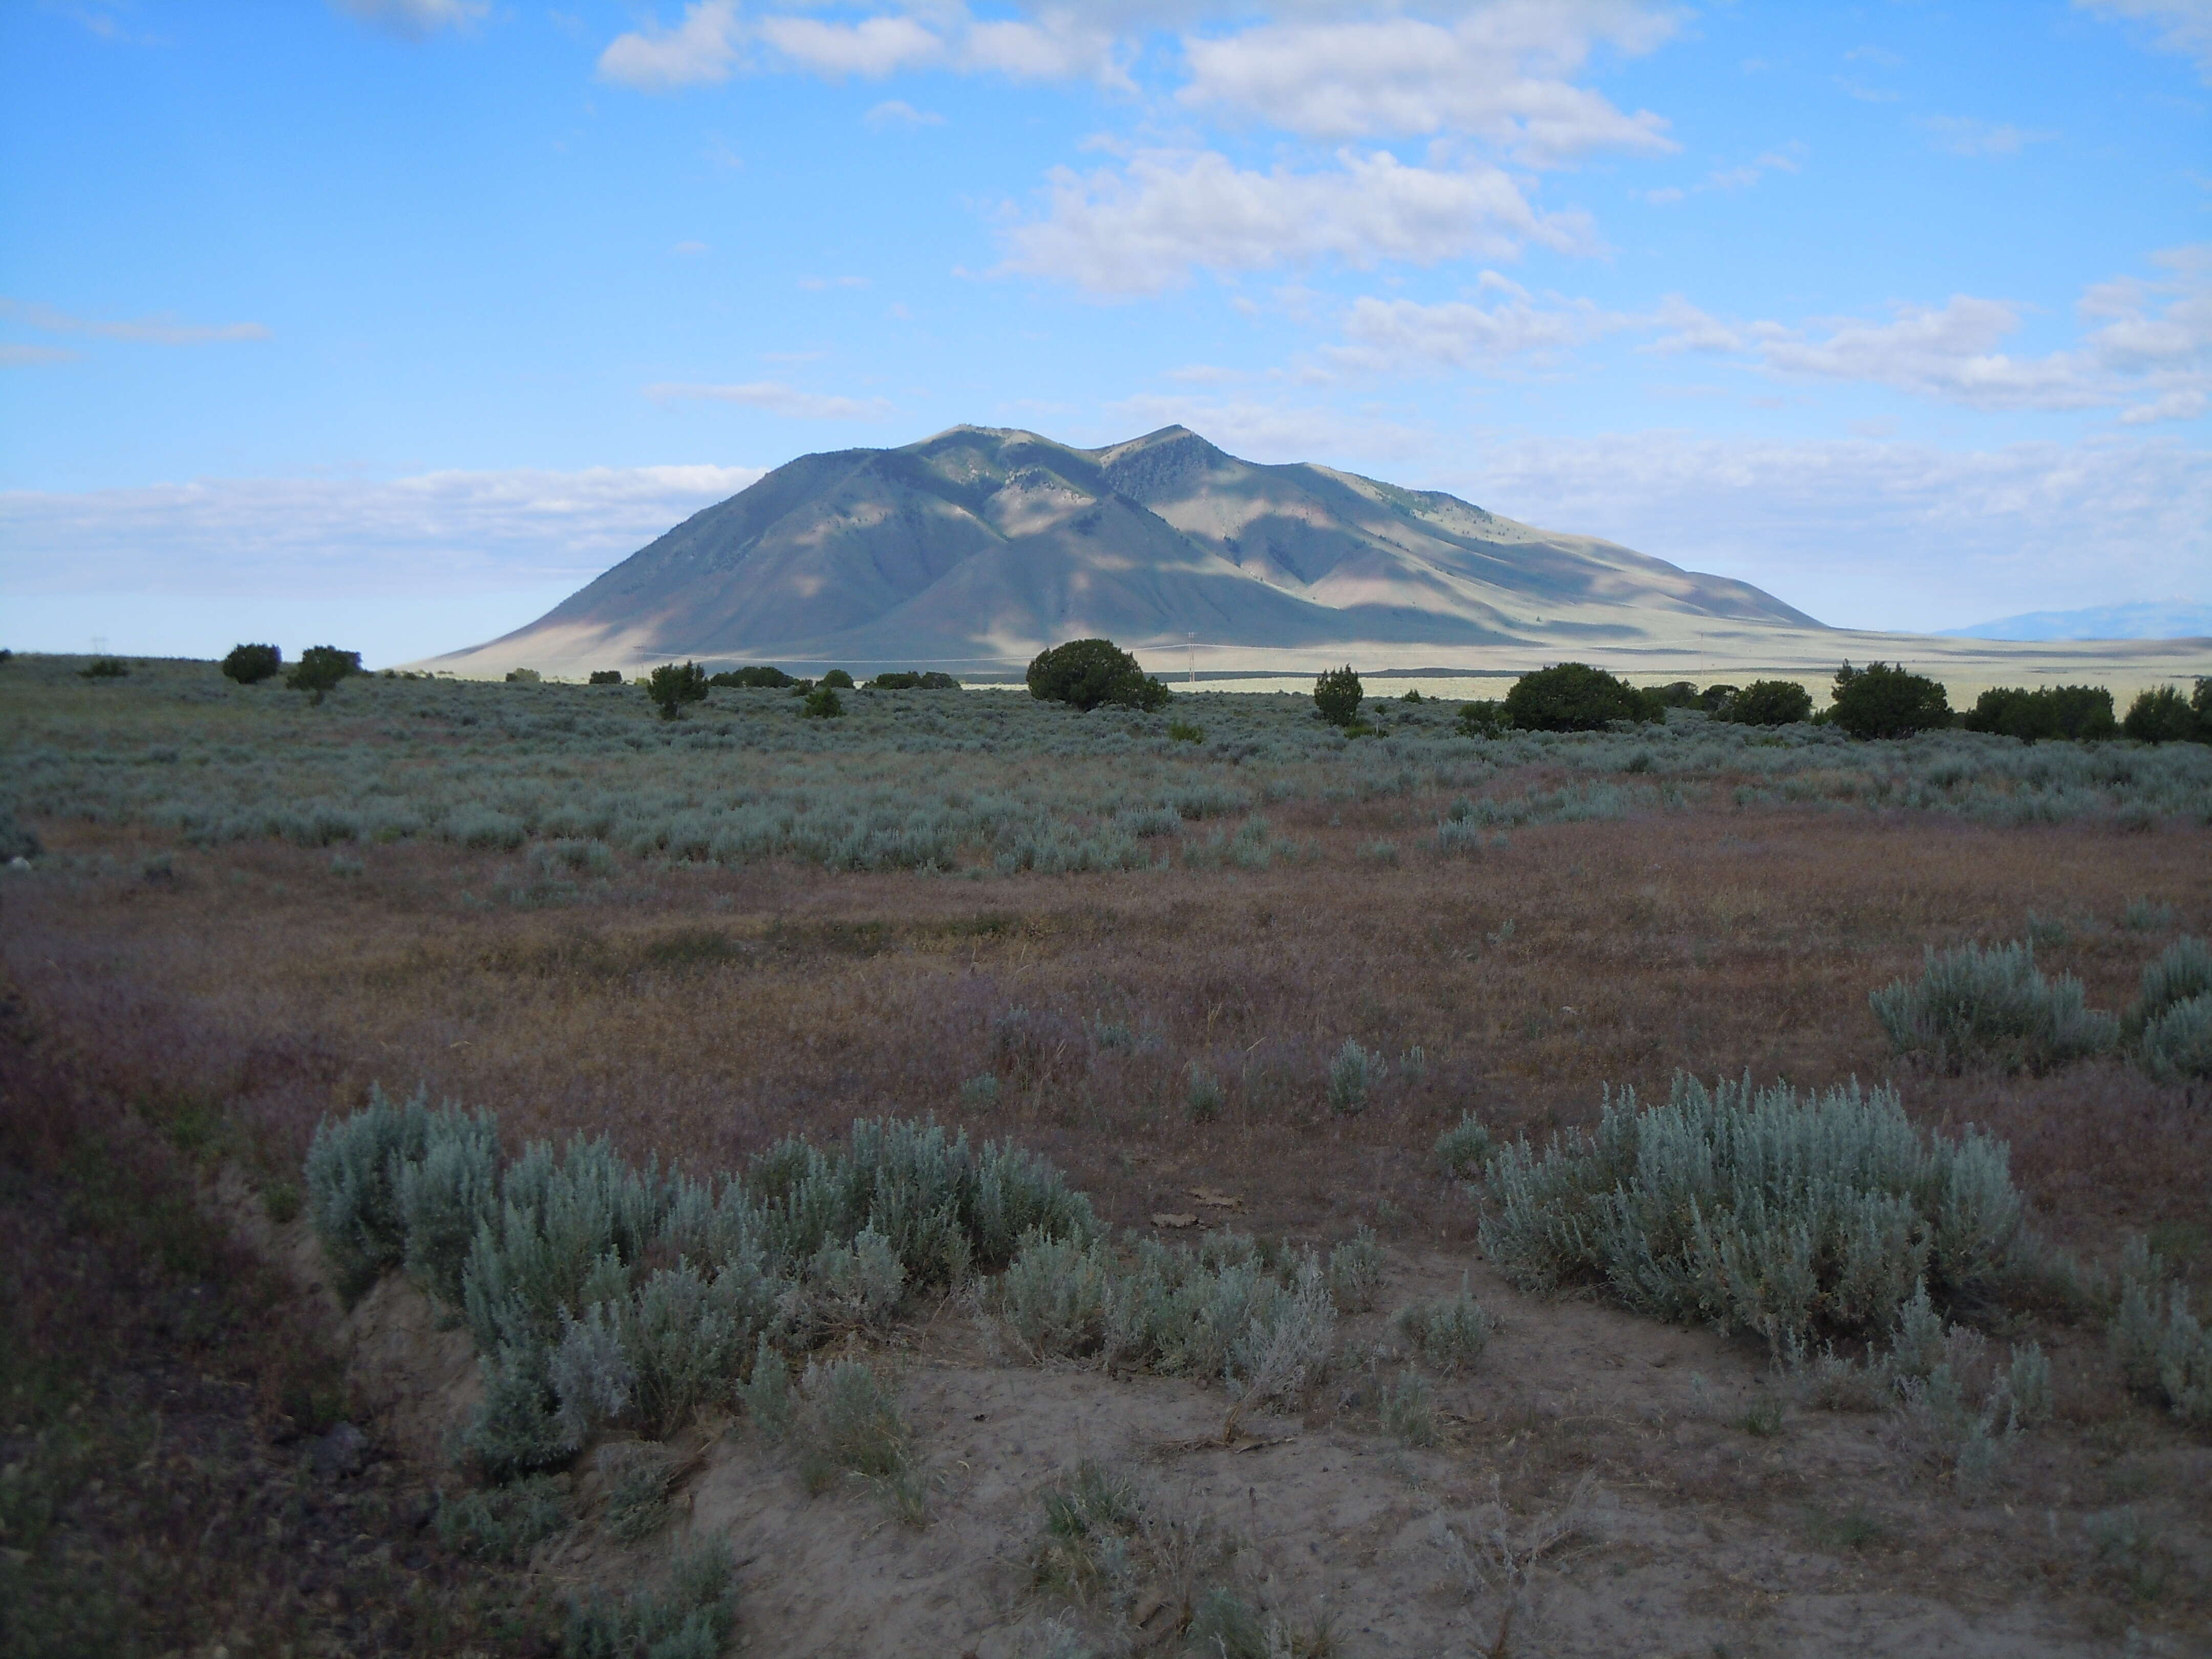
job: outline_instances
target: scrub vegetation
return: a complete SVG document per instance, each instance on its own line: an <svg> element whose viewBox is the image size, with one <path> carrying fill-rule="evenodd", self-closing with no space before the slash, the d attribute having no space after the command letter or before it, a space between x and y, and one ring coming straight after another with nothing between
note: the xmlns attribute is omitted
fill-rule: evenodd
<svg viewBox="0 0 2212 1659"><path fill-rule="evenodd" d="M183 1595L173 1525L146 1499L144 1437L164 1389L186 1383L205 1479L270 1547L224 1604L283 1608L288 1641L698 1655L783 1650L782 1604L805 1588L794 1557L756 1562L759 1535L996 1562L1010 1634L994 1652L1359 1652L1357 1630L1320 1617L1381 1554L1415 1591L1400 1612L1463 1620L1484 1651L1571 1646L1552 1608L1661 1593L1715 1538L1778 1539L1845 1564L1875 1558L1914 1605L1968 1607L1980 1585L2069 1638L2160 1642L2202 1626L2212 1535L2190 1506L2212 1431L2212 748L2124 737L2025 741L1954 727L1866 742L1803 721L1719 718L1687 687L1659 718L1583 732L1462 718L1462 704L1370 699L1332 725L1309 696L1178 696L1173 718L1103 702L875 683L837 688L838 718L809 718L823 687L707 684L664 720L642 686L468 684L350 673L313 690L174 663L87 680L81 663L16 658L0 680L7 1179L1 1210L29 1289L4 1340L9 1480L0 1571L31 1606L164 1649L208 1638L220 1589ZM409 1462L368 1397L348 1394L338 1332L418 1306L459 1347L466 1404ZM290 1301L234 1236L301 1237L320 1289ZM1698 1649L1738 1641L1729 1591L1679 1602ZM429 1585L386 1626L362 1622L394 1559ZM1376 1510L1370 1541L1320 1529L1328 1481ZM752 1543L723 1547L731 1493L784 1507ZM1140 1444L1097 1426L1150 1401ZM1688 1555L1650 1517L1693 1513Z"/></svg>

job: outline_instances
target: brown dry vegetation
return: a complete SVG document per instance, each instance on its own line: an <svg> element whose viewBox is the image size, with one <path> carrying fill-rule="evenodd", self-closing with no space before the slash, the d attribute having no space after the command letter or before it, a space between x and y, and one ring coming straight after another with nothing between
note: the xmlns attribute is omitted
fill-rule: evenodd
<svg viewBox="0 0 2212 1659"><path fill-rule="evenodd" d="M530 911L467 903L512 860L422 845L364 849L362 875L333 875L327 856L267 843L173 854L154 880L129 873L153 842L126 831L56 830L56 848L112 854L113 876L10 887L5 949L26 994L111 1066L122 1090L219 1099L271 1133L278 1163L297 1156L319 1117L358 1106L371 1083L495 1109L509 1139L608 1131L626 1151L726 1168L788 1131L835 1136L854 1115L921 1112L1048 1152L1125 1224L1195 1182L1231 1183L1265 1228L1333 1234L1399 1209L1448 1229L1469 1219L1428 1163L1437 1130L1469 1107L1508 1132L1592 1118L1606 1085L1663 1091L1674 1070L1809 1083L1897 1077L1910 1109L1934 1124L1986 1123L2014 1142L2016 1173L2059 1236L2102 1255L2123 1229L2202 1229L2212 1117L2190 1087L2157 1085L2117 1062L2038 1078L1918 1074L1896 1062L1866 1006L1868 991L1917 967L1923 947L2018 936L2028 910L2101 923L2039 959L2084 979L2093 1006L2122 1006L2165 938L2118 925L2129 899L2154 894L2197 926L2212 909L2212 866L2202 832L2124 835L2091 826L2002 830L1924 817L1780 810L1528 828L1479 858L1368 864L1353 849L1397 825L1391 808L1273 814L1323 848L1317 866L966 883L784 867L636 874L619 902ZM1348 1036L1390 1057L1395 1073L1360 1116L1331 1115L1322 1097L1328 1056ZM1188 1121L1184 1078L1194 1063L1221 1079L1227 1104L1212 1125ZM1022 1053L994 1043L994 1018L1018 1006L1039 1016ZM995 1104L962 1097L963 1081L1000 1073ZM1101 1045L1086 1023L1126 1026L1132 1046ZM1415 1080L1396 1061L1417 1045L1428 1064Z"/></svg>

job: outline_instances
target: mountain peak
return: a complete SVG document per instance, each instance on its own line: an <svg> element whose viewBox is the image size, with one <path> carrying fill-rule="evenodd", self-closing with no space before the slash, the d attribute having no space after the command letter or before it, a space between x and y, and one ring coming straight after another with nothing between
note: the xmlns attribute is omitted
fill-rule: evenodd
<svg viewBox="0 0 2212 1659"><path fill-rule="evenodd" d="M800 457L672 529L520 632L448 661L557 672L669 659L940 666L960 672L1024 660L1043 645L1099 634L1132 647L1199 641L1219 648L1337 652L1357 642L1540 652L1553 642L1645 638L1664 614L1793 629L1819 624L1749 585L1693 574L1614 545L1496 520L1449 495L1410 492L1312 465L1259 465L1232 456L1180 423L1114 445L1083 450L1024 429L961 424L899 449L855 449Z"/></svg>

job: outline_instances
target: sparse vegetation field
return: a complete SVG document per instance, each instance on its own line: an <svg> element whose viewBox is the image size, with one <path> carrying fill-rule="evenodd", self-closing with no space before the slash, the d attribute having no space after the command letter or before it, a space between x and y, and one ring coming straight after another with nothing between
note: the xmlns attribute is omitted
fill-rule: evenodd
<svg viewBox="0 0 2212 1659"><path fill-rule="evenodd" d="M314 691L167 662L87 678L74 661L0 665L0 829L27 856L0 876L9 1021L6 1216L21 1240L8 1405L7 1565L18 1596L64 1592L64 1549L150 1540L175 1474L111 1448L96 1501L52 1355L82 1339L64 1275L147 1243L148 1223L66 1198L111 1190L120 1156L268 1279L240 1328L305 1330L357 1357L349 1397L273 1384L225 1409L258 1468L298 1470L304 1540L332 1497L378 1492L375 1522L444 1577L407 1625L319 1613L319 1580L265 1641L226 1611L232 1653L458 1632L480 1648L714 1653L737 1631L755 1651L1752 1652L1834 1643L1878 1619L1890 1650L2188 1652L2212 1613L2212 1346L2203 1333L2212 1228L2212 747L1942 731L1881 742L1677 711L1638 728L1515 734L1443 701L1369 702L1341 726L1303 698L1184 695L1158 711L968 690L842 689L834 720L781 688L704 685L667 719L643 688L343 677ZM200 1338L139 1319L110 1364L137 1376ZM325 1446L343 1421L379 1449L349 1474ZM986 1145L1030 1159L1010 1187Z"/></svg>

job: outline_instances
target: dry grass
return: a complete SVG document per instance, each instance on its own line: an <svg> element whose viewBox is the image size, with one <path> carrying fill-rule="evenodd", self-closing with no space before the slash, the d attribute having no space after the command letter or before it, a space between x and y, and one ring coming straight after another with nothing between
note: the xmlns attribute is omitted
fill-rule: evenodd
<svg viewBox="0 0 2212 1659"><path fill-rule="evenodd" d="M2099 921L2041 958L2085 980L2094 1006L2120 1006L2164 939L2118 926L2130 899L2153 894L2198 932L2212 921L2212 838L2194 830L1991 829L1944 820L1784 808L1529 828L1480 859L1365 865L1353 848L1407 815L1382 805L1270 809L1279 832L1320 842L1317 866L963 882L783 868L631 871L618 902L528 911L476 902L511 860L429 845L363 848L361 875L333 874L328 855L259 842L173 854L152 881L135 872L154 842L129 831L47 825L57 851L110 855L110 874L11 881L0 945L28 1000L100 1056L112 1082L147 1098L228 1100L266 1129L275 1163L296 1154L319 1115L358 1105L371 1081L494 1108L512 1137L608 1129L627 1150L727 1165L792 1128L832 1136L855 1114L928 1111L983 1134L1013 1134L1062 1162L1115 1222L1133 1224L1209 1182L1244 1199L1248 1221L1302 1233L1465 1226L1467 1212L1428 1163L1436 1133L1468 1105L1506 1133L1592 1116L1604 1084L1662 1087L1674 1069L1805 1082L1900 1075L1909 1109L1933 1122L1987 1122L2014 1143L2016 1172L2058 1234L2100 1248L2118 1227L2203 1230L2212 1119L2193 1091L2101 1063L2040 1079L1900 1073L1865 1004L1868 990L1916 969L1923 946L2020 935L2028 910ZM1360 1116L1327 1109L1328 1059L1350 1036L1392 1061ZM1220 1116L1194 1125L1184 1104L1193 1061L1224 1081ZM994 1019L1015 1006L1031 1011L1028 1042L994 1044ZM1427 1056L1419 1077L1401 1075L1395 1058L1417 1044ZM995 1068L995 1100L961 1085Z"/></svg>

